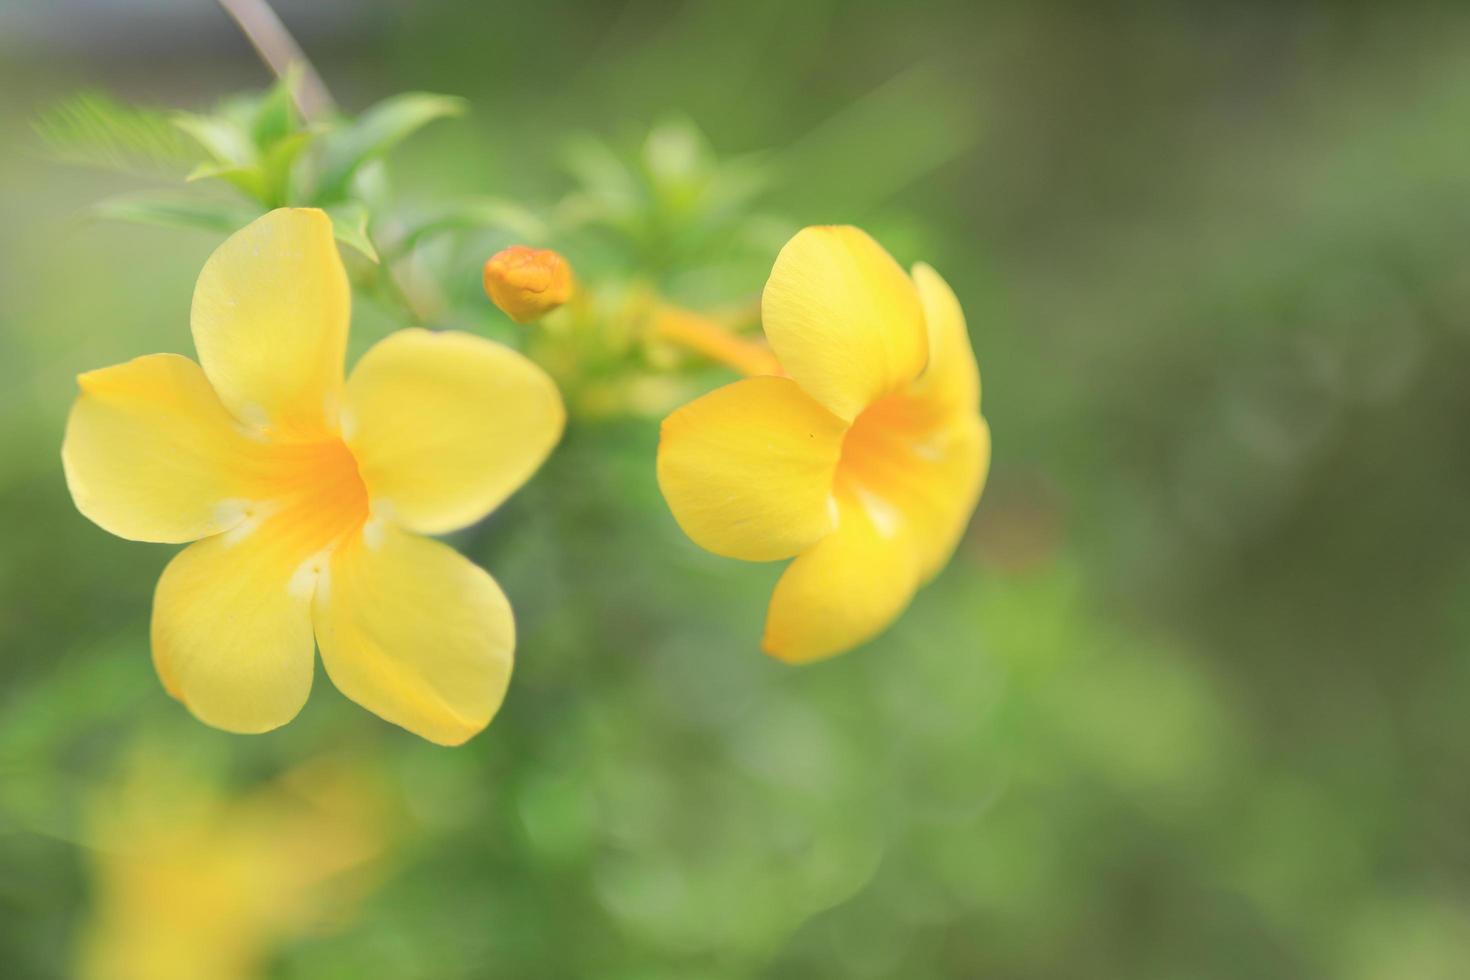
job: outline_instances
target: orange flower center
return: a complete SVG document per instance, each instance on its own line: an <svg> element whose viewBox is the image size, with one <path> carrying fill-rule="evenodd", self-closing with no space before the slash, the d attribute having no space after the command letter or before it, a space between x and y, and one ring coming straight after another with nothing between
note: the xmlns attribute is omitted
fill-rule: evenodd
<svg viewBox="0 0 1470 980"><path fill-rule="evenodd" d="M838 492L863 497L874 495L892 504L903 496L903 487L912 485L919 476L914 467L923 461L923 447L935 421L932 409L907 393L901 391L883 397L864 410L845 434L834 487Z"/></svg>
<svg viewBox="0 0 1470 980"><path fill-rule="evenodd" d="M269 534L290 554L304 558L331 549L349 535L359 530L370 517L369 495L351 451L339 437L318 442L273 444L259 475L259 512L269 525Z"/></svg>

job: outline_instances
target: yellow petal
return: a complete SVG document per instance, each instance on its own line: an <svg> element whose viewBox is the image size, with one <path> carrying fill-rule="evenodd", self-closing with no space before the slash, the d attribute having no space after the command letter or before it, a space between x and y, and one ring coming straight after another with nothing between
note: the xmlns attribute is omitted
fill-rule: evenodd
<svg viewBox="0 0 1470 980"><path fill-rule="evenodd" d="M920 582L928 581L945 566L964 532L983 488L990 461L990 433L979 413L980 378L963 315L955 295L944 280L930 267L921 263L914 268L914 279L925 313L931 356L925 371L904 390L874 405L857 421L848 440L839 482L850 481L897 510L911 527L920 562Z"/></svg>
<svg viewBox="0 0 1470 980"><path fill-rule="evenodd" d="M934 431L915 449L903 481L885 488L884 497L897 507L914 530L914 542L918 551L920 583L929 581L948 563L968 526L983 489L989 466L991 449L989 428L984 419L976 415L962 415L948 426Z"/></svg>
<svg viewBox="0 0 1470 980"><path fill-rule="evenodd" d="M838 529L792 561L776 585L768 612L763 646L767 653L787 662L804 663L843 652L874 637L894 621L909 604L918 583L918 556L902 517L877 501L840 493Z"/></svg>
<svg viewBox="0 0 1470 980"><path fill-rule="evenodd" d="M447 546L394 528L370 525L365 533L348 542L332 559L330 573L319 586L314 605L314 621L323 661L330 678L345 695L382 718L444 746L461 744L486 726L503 700L512 669L515 632L511 609L499 587L488 574Z"/></svg>
<svg viewBox="0 0 1470 980"><path fill-rule="evenodd" d="M208 259L195 286L191 317L194 340L203 368L227 408L244 422L291 437L312 436L334 429L341 384L350 310L349 285L327 215L318 209L279 209L262 216L228 238Z"/></svg>
<svg viewBox="0 0 1470 980"><path fill-rule="evenodd" d="M976 411L943 410L938 402L906 393L885 398L865 412L848 432L836 481L839 491L882 502L910 528L919 558L920 581L927 581L948 561L975 508L989 464L990 446L988 427Z"/></svg>
<svg viewBox="0 0 1470 980"><path fill-rule="evenodd" d="M675 411L663 422L657 460L658 483L678 523L695 542L716 554L748 560L774 560L789 557L822 538L832 529L831 489L846 425L811 399L790 378L756 377L726 385Z"/></svg>
<svg viewBox="0 0 1470 980"><path fill-rule="evenodd" d="M424 533L443 533L475 522L496 507L534 473L560 438L566 417L557 387L543 370L512 349L465 333L412 330L397 331L368 351L355 368L347 384L344 429L376 507L406 527Z"/></svg>
<svg viewBox="0 0 1470 980"><path fill-rule="evenodd" d="M229 532L189 545L168 564L156 588L151 632L155 666L166 689L204 723L232 732L257 733L274 729L293 719L305 703L310 689L314 664L310 604L314 577L302 575L278 517L258 525L244 524Z"/></svg>
<svg viewBox="0 0 1470 980"><path fill-rule="evenodd" d="M914 384L914 393L950 410L975 412L979 410L981 386L980 375L960 304L947 282L927 264L919 263L913 267L913 277L924 311L928 332L930 356L928 366Z"/></svg>
<svg viewBox="0 0 1470 980"><path fill-rule="evenodd" d="M804 228L780 251L762 297L762 316L766 335L784 369L804 390L835 415L850 421L881 395L913 380L924 367L928 354L924 317L913 282L879 244L861 230L847 225Z"/></svg>
<svg viewBox="0 0 1470 980"><path fill-rule="evenodd" d="M81 513L111 533L134 540L175 543L190 541L227 529L243 519L240 503L248 494L247 465L261 446L243 436L196 363L178 355L160 353L79 376L80 395L71 410L61 453L68 486Z"/></svg>

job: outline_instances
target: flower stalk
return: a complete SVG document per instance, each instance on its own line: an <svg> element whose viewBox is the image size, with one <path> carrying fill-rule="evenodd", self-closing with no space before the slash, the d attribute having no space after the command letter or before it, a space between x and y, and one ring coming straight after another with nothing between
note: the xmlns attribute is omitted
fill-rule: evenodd
<svg viewBox="0 0 1470 980"><path fill-rule="evenodd" d="M662 304L655 315L652 330L657 339L682 347L697 355L729 367L745 376L773 375L781 373L778 361L768 346L741 337L700 313L670 304Z"/></svg>

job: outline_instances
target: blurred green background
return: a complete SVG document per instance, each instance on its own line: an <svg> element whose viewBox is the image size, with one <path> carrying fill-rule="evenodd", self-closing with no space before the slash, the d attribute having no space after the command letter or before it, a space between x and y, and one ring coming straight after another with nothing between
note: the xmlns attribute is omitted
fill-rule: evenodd
<svg viewBox="0 0 1470 980"><path fill-rule="evenodd" d="M891 632L864 649L808 669L785 668L757 651L763 608L779 568L715 559L683 539L656 493L651 420L577 424L547 468L489 522L453 540L501 580L520 621L518 667L504 711L484 734L452 752L421 742L349 704L322 675L301 718L265 737L231 737L196 724L157 684L146 647L151 588L173 549L115 540L71 507L57 456L75 373L158 350L187 351L191 284L217 235L83 221L86 206L133 183L49 161L30 129L36 113L79 88L192 109L269 79L227 18L204 0L66 0L52 4L0 2L0 962L4 977L65 978L97 894L80 815L141 737L202 757L223 786L244 790L324 751L347 751L388 776L405 814L378 884L350 916L271 949L269 977L522 978L1312 978L1450 980L1470 972L1470 429L1470 9L1458 4L929 2L282 2L277 8L349 109L407 88L465 95L472 112L428 130L391 160L401 194L491 193L535 205L567 188L560 147L576 132L629 144L671 113L693 121L722 155L760 153L776 179L760 206L790 221L863 224L905 264L925 259L950 279L968 313L996 445L991 482L961 553ZM772 254L712 293L755 292ZM392 326L359 307L355 350Z"/></svg>

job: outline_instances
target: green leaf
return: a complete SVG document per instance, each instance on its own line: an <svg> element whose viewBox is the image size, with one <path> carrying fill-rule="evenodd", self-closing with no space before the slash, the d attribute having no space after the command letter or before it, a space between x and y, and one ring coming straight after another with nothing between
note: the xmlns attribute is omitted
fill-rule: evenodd
<svg viewBox="0 0 1470 980"><path fill-rule="evenodd" d="M666 185L689 185L706 177L712 169L713 156L703 135L691 121L683 118L675 118L661 122L650 130L644 142L642 152L643 164L655 186Z"/></svg>
<svg viewBox="0 0 1470 980"><path fill-rule="evenodd" d="M279 142L295 135L301 126L294 97L300 76L299 66L293 64L260 100L254 112L251 128L251 137L256 147L263 153L268 152Z"/></svg>
<svg viewBox="0 0 1470 980"><path fill-rule="evenodd" d="M204 229L228 234L237 230L259 215L259 210L234 202L206 200L180 193L158 192L114 197L100 202L89 209L91 217L164 227Z"/></svg>
<svg viewBox="0 0 1470 980"><path fill-rule="evenodd" d="M179 130L193 138L209 155L216 163L241 167L253 165L256 157L254 144L245 128L236 120L220 114L199 114L180 112L173 115L173 123Z"/></svg>
<svg viewBox="0 0 1470 980"><path fill-rule="evenodd" d="M257 166L240 166L218 163L203 163L187 174L186 181L191 183L199 180L218 179L227 182L248 196L269 207L272 203L268 200L269 194L261 168Z"/></svg>
<svg viewBox="0 0 1470 980"><path fill-rule="evenodd" d="M334 235L339 242L354 249L374 263L379 263L379 257L368 233L369 214L364 206L357 202L349 202L325 209L333 224Z"/></svg>
<svg viewBox="0 0 1470 980"><path fill-rule="evenodd" d="M645 206L645 197L634 173L605 142L595 137L579 136L567 141L562 150L561 156L564 167L581 186L584 194L593 199L608 213L625 216L637 213Z"/></svg>
<svg viewBox="0 0 1470 980"><path fill-rule="evenodd" d="M295 129L274 137L269 134L279 132L280 118L271 121L265 130L254 128L257 138L263 131L271 141L268 145L257 145L243 118L248 115L258 125L260 117L256 111L242 114L238 107L227 112L205 115L179 113L175 118L175 125L195 139L214 158L214 162L201 164L188 174L185 180L219 179L227 182L268 208L286 204L291 173L296 160L315 134L310 130ZM267 106L274 94L261 103L262 110L279 117L280 109ZM294 116L288 116L285 125L294 126Z"/></svg>
<svg viewBox="0 0 1470 980"><path fill-rule="evenodd" d="M177 177L203 158L198 148L175 127L170 113L123 104L102 93L80 93L44 111L35 119L34 128L51 156L64 162L141 175Z"/></svg>
<svg viewBox="0 0 1470 980"><path fill-rule="evenodd" d="M314 135L310 130L300 130L279 140L266 151L261 166L264 186L268 189L268 206L275 207L288 203L292 172L295 163Z"/></svg>
<svg viewBox="0 0 1470 980"><path fill-rule="evenodd" d="M465 102L458 98L427 93L404 93L381 101L354 120L324 137L326 148L321 175L317 188L317 200L327 202L338 200L344 196L353 177L364 164L381 156L404 139L434 120L461 114L465 109Z"/></svg>
<svg viewBox="0 0 1470 980"><path fill-rule="evenodd" d="M506 231L519 240L532 243L544 241L550 237L551 231L546 222L528 208L507 199L483 197L453 202L423 214L408 222L403 233L388 250L392 254L402 254L423 240L438 234L459 230L471 230L491 228Z"/></svg>

